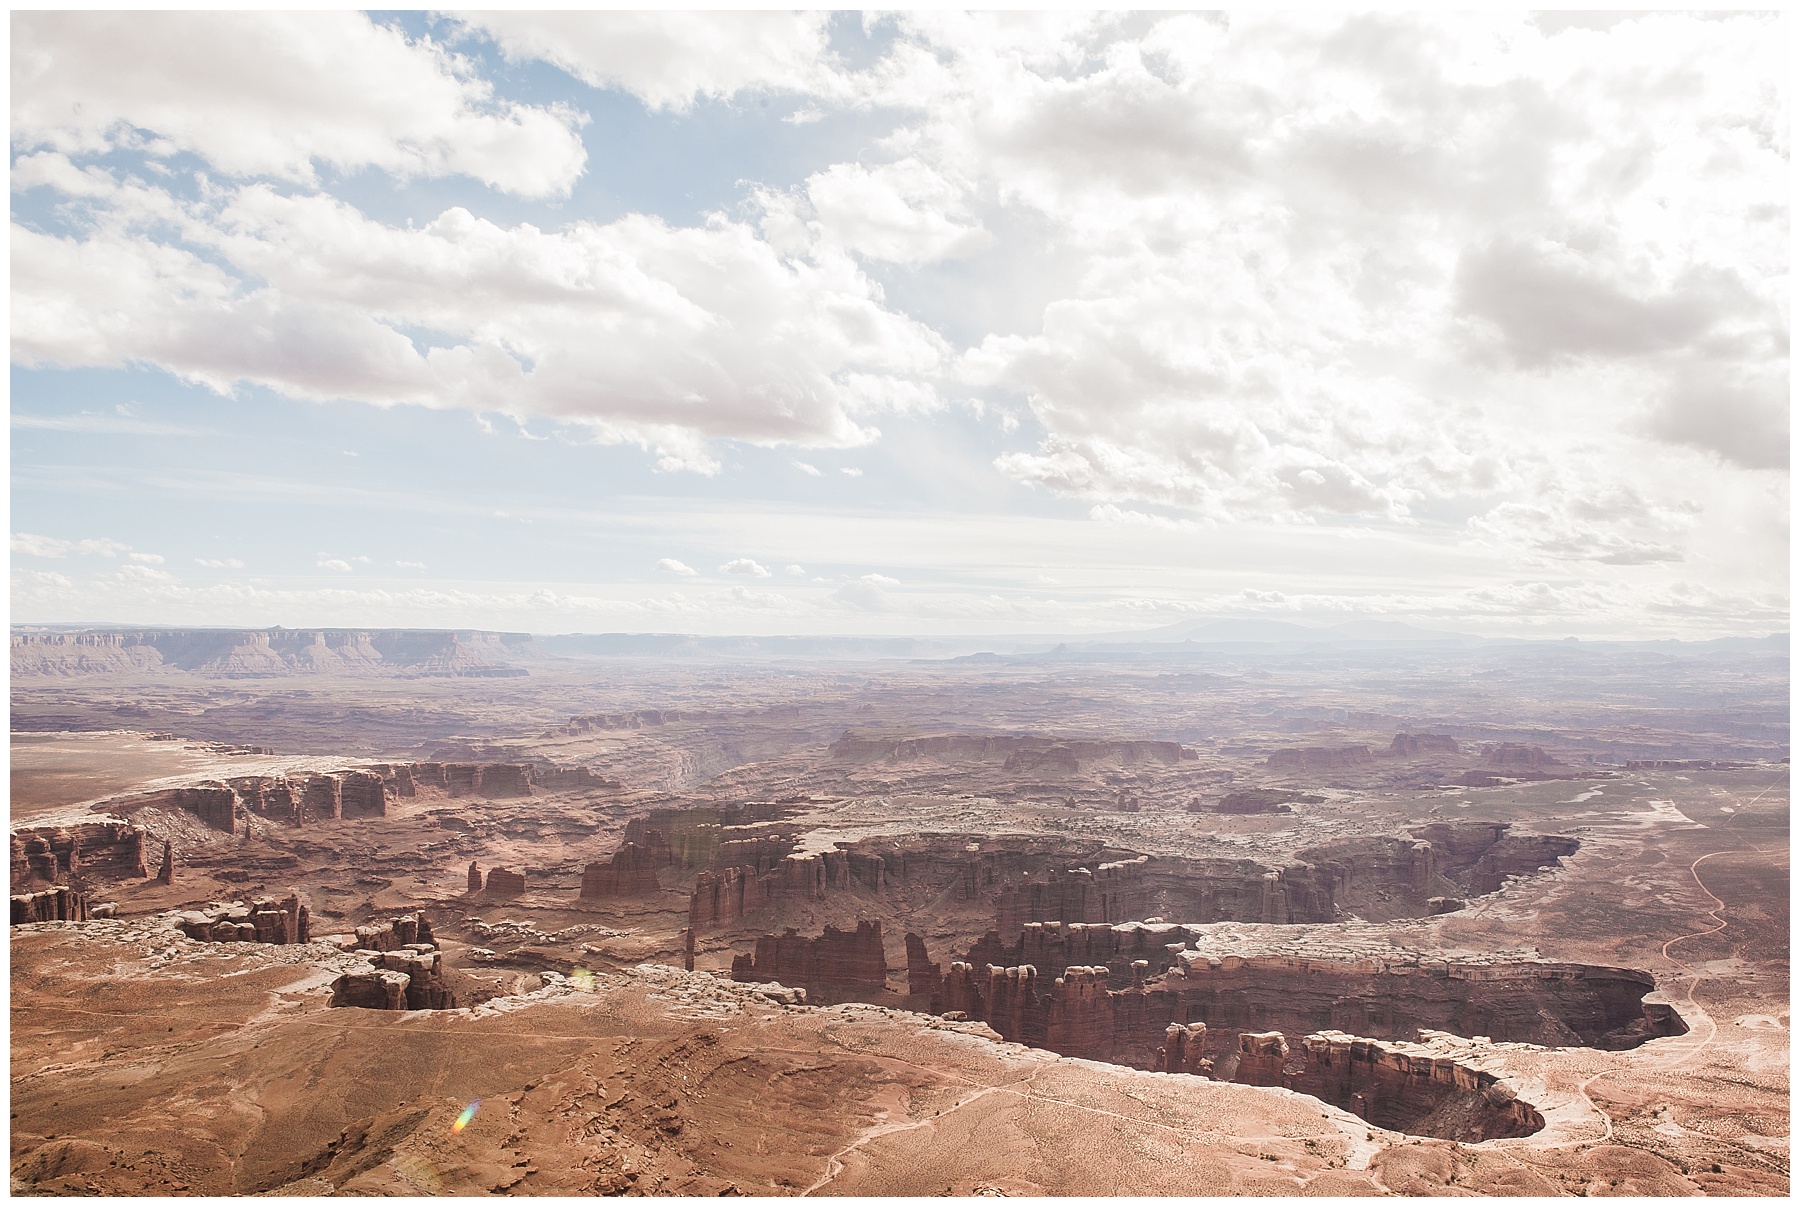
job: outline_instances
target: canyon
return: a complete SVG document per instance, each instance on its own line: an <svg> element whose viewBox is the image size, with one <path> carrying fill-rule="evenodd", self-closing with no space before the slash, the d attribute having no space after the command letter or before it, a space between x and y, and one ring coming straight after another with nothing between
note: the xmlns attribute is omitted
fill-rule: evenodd
<svg viewBox="0 0 1800 1207"><path fill-rule="evenodd" d="M1620 654L1604 694L1547 660L1564 651L1383 653L1381 689L1367 686L1366 656L1198 651L1174 674L1165 655L866 662L696 652L559 655L551 642L469 634L355 638L296 634L15 643L13 878L15 1186L53 1193L800 1193L1113 1193L1120 1177L1156 1193L1609 1193L1786 1193L1785 728L1753 719L1786 674L1759 653L1670 664ZM1647 699L1705 688L1731 704L1688 721L1616 703L1627 680ZM267 1124L228 1125L227 1099L166 1090L216 1084L249 1096ZM1103 1172L1069 1161L1102 1133L1122 1154ZM458 648L529 674L453 674ZM474 1099L485 1103L465 1132L449 1124Z"/></svg>

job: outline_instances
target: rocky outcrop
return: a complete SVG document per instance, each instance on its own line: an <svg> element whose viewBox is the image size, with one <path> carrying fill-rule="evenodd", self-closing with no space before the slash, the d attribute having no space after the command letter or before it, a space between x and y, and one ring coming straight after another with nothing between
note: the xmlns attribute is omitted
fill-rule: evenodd
<svg viewBox="0 0 1800 1207"><path fill-rule="evenodd" d="M190 938L204 942L258 942L274 944L295 944L308 942L310 938L309 908L304 898L295 892L280 900L266 897L247 902L215 903L202 910L184 911L176 915L176 927Z"/></svg>
<svg viewBox="0 0 1800 1207"><path fill-rule="evenodd" d="M764 935L756 940L754 953L735 955L732 964L732 979L747 982L773 982L806 988L809 1000L821 1003L880 1000L886 989L887 970L880 923L860 920L854 932L826 926L820 937L801 936L791 927L779 936Z"/></svg>
<svg viewBox="0 0 1800 1207"><path fill-rule="evenodd" d="M485 885L485 894L491 897L514 897L522 894L526 887L524 874L501 868L495 868L487 873Z"/></svg>
<svg viewBox="0 0 1800 1207"><path fill-rule="evenodd" d="M580 899L625 898L639 898L659 894L658 869L667 862L667 844L663 842L660 852L655 845L645 846L626 841L606 863L592 862L585 866L579 894Z"/></svg>
<svg viewBox="0 0 1800 1207"><path fill-rule="evenodd" d="M467 893L472 894L481 893L483 886L483 875L479 862L471 861L467 870Z"/></svg>
<svg viewBox="0 0 1800 1207"><path fill-rule="evenodd" d="M166 885L173 885L175 859L172 841L165 839L160 867L156 877L157 882Z"/></svg>
<svg viewBox="0 0 1800 1207"><path fill-rule="evenodd" d="M69 826L25 827L10 832L12 886L19 888L36 881L48 884L63 880L79 872L85 876L112 879L142 878L148 875L145 859L145 832L137 826L121 821L102 821Z"/></svg>
<svg viewBox="0 0 1800 1207"><path fill-rule="evenodd" d="M1314 747L1273 750L1264 764L1270 770L1297 772L1322 772L1346 770L1371 765L1375 760L1367 745L1351 745L1340 747Z"/></svg>
<svg viewBox="0 0 1800 1207"><path fill-rule="evenodd" d="M90 915L85 897L79 892L67 886L57 886L30 892L13 894L11 898L11 925L53 921L85 921Z"/></svg>
<svg viewBox="0 0 1800 1207"><path fill-rule="evenodd" d="M442 959L426 914L419 912L357 927L353 935L337 936L332 941L343 950L352 951L366 959L370 967L342 974L333 984L331 1006L392 1010L446 1009L455 1007L457 1000L444 982Z"/></svg>
<svg viewBox="0 0 1800 1207"><path fill-rule="evenodd" d="M1210 808L1198 808L1192 811L1206 811L1228 814L1291 813L1293 803L1318 804L1325 798L1288 789L1254 788L1228 793Z"/></svg>
<svg viewBox="0 0 1800 1207"><path fill-rule="evenodd" d="M1233 1080L1241 1084L1260 1086L1279 1086L1283 1084L1283 1072L1290 1050L1282 1032L1239 1032L1236 1064Z"/></svg>
<svg viewBox="0 0 1800 1207"><path fill-rule="evenodd" d="M1385 752L1388 756L1408 759L1442 755L1456 756L1461 754L1461 747L1453 736L1438 734L1415 734L1397 733Z"/></svg>
<svg viewBox="0 0 1800 1207"><path fill-rule="evenodd" d="M1197 1075L1210 1077L1214 1070L1214 1062L1204 1056L1207 1027L1202 1023L1188 1024L1170 1023L1165 1030L1165 1045L1159 1050L1156 1071Z"/></svg>

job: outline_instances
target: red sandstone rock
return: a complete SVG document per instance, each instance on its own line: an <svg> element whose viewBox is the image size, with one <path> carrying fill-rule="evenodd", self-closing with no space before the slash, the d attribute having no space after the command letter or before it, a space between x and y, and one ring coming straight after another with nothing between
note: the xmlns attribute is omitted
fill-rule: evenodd
<svg viewBox="0 0 1800 1207"><path fill-rule="evenodd" d="M1283 1082L1283 1071L1290 1049L1282 1032L1272 1032L1240 1033L1238 1037L1238 1060L1234 1080L1241 1084L1260 1086L1281 1086Z"/></svg>
<svg viewBox="0 0 1800 1207"><path fill-rule="evenodd" d="M1204 1056L1207 1030L1204 1022L1185 1025L1171 1022L1166 1029L1164 1046L1159 1052L1157 1071L1210 1076L1215 1064Z"/></svg>
<svg viewBox="0 0 1800 1207"><path fill-rule="evenodd" d="M467 892L473 894L481 892L483 887L483 877L479 862L471 861L468 867L467 876Z"/></svg>
<svg viewBox="0 0 1800 1207"><path fill-rule="evenodd" d="M885 993L887 972L880 923L860 920L854 932L826 926L821 937L803 937L790 928L781 936L761 936L756 941L754 954L733 957L732 979L750 982L776 981L784 985L806 987L811 998L828 1004L848 1000L869 1000Z"/></svg>
<svg viewBox="0 0 1800 1207"><path fill-rule="evenodd" d="M162 860L156 879L160 884L169 885L173 883L175 857L173 848L172 841L165 839Z"/></svg>
<svg viewBox="0 0 1800 1207"><path fill-rule="evenodd" d="M520 895L525 891L525 875L503 868L495 868L487 873L485 889L487 895L495 897L508 897Z"/></svg>
<svg viewBox="0 0 1800 1207"><path fill-rule="evenodd" d="M67 886L57 886L39 891L13 895L11 899L11 925L17 925L37 922L58 921L85 921L89 916L86 900L81 893Z"/></svg>
<svg viewBox="0 0 1800 1207"><path fill-rule="evenodd" d="M666 862L667 845L663 845L661 856L654 848L627 841L618 849L607 863L589 863L584 870L579 897L585 899L653 896L660 891L657 874L658 867Z"/></svg>

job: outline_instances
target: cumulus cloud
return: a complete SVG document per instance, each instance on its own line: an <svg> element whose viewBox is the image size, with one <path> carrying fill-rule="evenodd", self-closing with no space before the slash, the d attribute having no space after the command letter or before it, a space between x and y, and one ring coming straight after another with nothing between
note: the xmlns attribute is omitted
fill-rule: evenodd
<svg viewBox="0 0 1800 1207"><path fill-rule="evenodd" d="M784 573L790 576L797 577L805 577L807 572L803 567L797 564L789 564L784 567Z"/></svg>
<svg viewBox="0 0 1800 1207"><path fill-rule="evenodd" d="M813 235L828 244L842 247L870 259L905 265L917 265L970 255L991 243L991 236L970 213L965 190L916 157L872 166L843 162L807 178L803 199L764 198L772 213L804 221L810 215Z"/></svg>
<svg viewBox="0 0 1800 1207"><path fill-rule="evenodd" d="M1764 18L1641 14L1606 30L1545 29L1513 16L1161 16L1136 24L1105 16L1017 23L986 15L918 13L906 16L884 95L922 114L904 142L910 158L1005 203L996 238L1015 238L1027 216L1078 275L1043 306L1040 324L982 338L958 364L971 386L1024 394L1044 434L1035 447L1004 452L994 465L1012 479L1100 504L1156 503L1221 521L1358 517L1410 524L1448 509L1487 513L1501 501L1541 508L1531 485L1579 448L1610 442L1617 456L1675 464L1652 443L1703 449L1736 466L1785 465L1785 289L1777 228L1785 160L1775 130L1779 71ZM1665 543L1597 529L1559 548L1623 561L1663 556ZM1677 485L1651 483L1670 502Z"/></svg>
<svg viewBox="0 0 1800 1207"><path fill-rule="evenodd" d="M828 46L828 12L489 12L463 15L460 20L494 40L512 61L537 59L552 63L592 86L624 88L652 109L686 111L699 99L724 99L746 91L840 94L847 91Z"/></svg>
<svg viewBox="0 0 1800 1207"><path fill-rule="evenodd" d="M751 558L738 558L719 566L719 573L747 576L757 578L766 578L771 577L771 572Z"/></svg>
<svg viewBox="0 0 1800 1207"><path fill-rule="evenodd" d="M821 476L821 471L816 467L808 463L793 459L790 463L792 466L808 476L817 477Z"/></svg>
<svg viewBox="0 0 1800 1207"><path fill-rule="evenodd" d="M396 560L394 564L396 568L417 570L422 572L427 568L425 563L417 561L407 560Z"/></svg>
<svg viewBox="0 0 1800 1207"><path fill-rule="evenodd" d="M328 557L321 555L316 564L319 568L345 573L353 572L353 567L350 562L344 559Z"/></svg>
<svg viewBox="0 0 1800 1207"><path fill-rule="evenodd" d="M664 558L657 561L655 568L660 572L680 576L692 576L696 574L695 570L675 558Z"/></svg>
<svg viewBox="0 0 1800 1207"><path fill-rule="evenodd" d="M842 585L833 592L831 597L834 602L843 607L862 612L885 612L893 610L894 604L886 589L899 585L896 579L872 573Z"/></svg>
<svg viewBox="0 0 1800 1207"><path fill-rule="evenodd" d="M13 142L15 149L51 148L68 153L138 147L156 156L191 151L227 174L314 183L317 163L347 172L370 166L402 177L465 174L502 190L532 197L566 194L583 169L585 156L573 111L496 101L491 86L440 45L406 36L355 12L316 11L303 13L57 12L20 13L13 23Z"/></svg>
<svg viewBox="0 0 1800 1207"><path fill-rule="evenodd" d="M879 289L839 252L796 261L780 255L749 226L718 218L701 227L676 228L642 214L547 232L526 224L504 228L456 207L414 230L380 224L327 195L286 195L258 184L218 193L208 201L181 202L160 191L101 179L92 183L108 204L102 219L80 237L13 228L14 357L25 364L75 366L151 363L223 393L250 382L299 398L447 406L580 423L603 443L632 442L657 450L660 468L718 471L705 442L715 437L833 447L864 443L876 435L862 418L885 409L930 409L936 396L927 378L938 370L948 348L927 326L884 307ZM435 331L440 341L417 345L400 327ZM188 242L165 241L161 233L173 221Z"/></svg>
<svg viewBox="0 0 1800 1207"><path fill-rule="evenodd" d="M196 558L195 563L203 567L213 569L242 569L245 563L239 559L234 558L226 559L208 559Z"/></svg>

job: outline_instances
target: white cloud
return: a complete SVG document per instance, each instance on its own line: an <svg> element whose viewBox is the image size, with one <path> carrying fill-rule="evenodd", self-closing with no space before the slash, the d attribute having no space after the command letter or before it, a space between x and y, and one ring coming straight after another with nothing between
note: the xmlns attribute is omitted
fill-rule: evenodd
<svg viewBox="0 0 1800 1207"><path fill-rule="evenodd" d="M797 577L805 577L807 572L803 567L797 564L789 564L784 567L784 573L790 576Z"/></svg>
<svg viewBox="0 0 1800 1207"><path fill-rule="evenodd" d="M132 561L151 564L162 564L165 560L162 556L154 554L133 552L127 555Z"/></svg>
<svg viewBox="0 0 1800 1207"><path fill-rule="evenodd" d="M158 190L113 184L100 222L82 238L13 229L13 356L26 365L106 366L145 361L223 393L250 382L299 398L445 406L578 423L605 444L629 441L657 450L659 468L717 472L708 438L843 447L875 437L860 417L884 409L930 410L936 402L929 380L948 355L945 343L925 326L885 308L878 288L841 253L783 259L748 226L718 218L699 228L678 228L635 214L605 225L577 221L555 232L494 225L456 207L414 230L383 225L326 196L287 196L260 185L216 193L210 202L180 202ZM398 326L439 331L445 342L421 349ZM164 241L171 222L187 242Z"/></svg>
<svg viewBox="0 0 1800 1207"><path fill-rule="evenodd" d="M228 559L195 559L196 564L206 568L219 569L241 569L245 565L241 560L234 558Z"/></svg>
<svg viewBox="0 0 1800 1207"><path fill-rule="evenodd" d="M811 93L845 91L833 67L825 33L830 13L728 12L490 12L463 15L461 19L492 38L511 60L542 59L597 87L623 87L653 109L688 110L698 98L720 99L751 90Z"/></svg>
<svg viewBox="0 0 1800 1207"><path fill-rule="evenodd" d="M771 577L770 571L752 559L748 558L738 558L720 566L718 572L723 573L761 578Z"/></svg>
<svg viewBox="0 0 1800 1207"><path fill-rule="evenodd" d="M393 563L397 568L417 570L422 571L427 568L425 563L417 561L407 560L397 560Z"/></svg>
<svg viewBox="0 0 1800 1207"><path fill-rule="evenodd" d="M892 611L895 607L885 588L899 585L896 580L877 574L869 574L842 585L833 592L831 598L842 607L858 611L871 613Z"/></svg>
<svg viewBox="0 0 1800 1207"><path fill-rule="evenodd" d="M692 576L696 574L695 570L674 558L663 558L658 561L655 567L658 571L679 576Z"/></svg>
<svg viewBox="0 0 1800 1207"><path fill-rule="evenodd" d="M863 469L855 467L842 467L839 472L844 475L854 478L863 476Z"/></svg>
<svg viewBox="0 0 1800 1207"><path fill-rule="evenodd" d="M831 245L840 246L872 259L911 266L970 255L991 243L992 238L970 214L963 189L917 158L872 166L843 162L810 177L804 186L805 208L812 215L814 235ZM794 203L769 196L764 203L778 211Z"/></svg>
<svg viewBox="0 0 1800 1207"><path fill-rule="evenodd" d="M815 477L821 476L821 471L816 467L808 463L797 460L791 460L790 463L793 467L810 476Z"/></svg>
<svg viewBox="0 0 1800 1207"><path fill-rule="evenodd" d="M29 556L45 558L62 558L72 554L96 554L107 557L115 557L122 553L130 555L130 546L108 539L88 539L73 541L27 533L14 533L11 537L11 552Z"/></svg>
<svg viewBox="0 0 1800 1207"><path fill-rule="evenodd" d="M461 174L530 198L566 194L586 164L574 112L496 101L492 88L455 56L429 40L416 42L357 13L319 10L305 13L159 12L20 12L13 21L13 144L16 149L51 148L73 154L137 146L158 157L189 150L230 176L272 176L309 185L316 181L315 162L346 172L372 166L401 177Z"/></svg>
<svg viewBox="0 0 1800 1207"><path fill-rule="evenodd" d="M320 568L346 573L354 571L352 565L346 560L321 556L316 564Z"/></svg>

